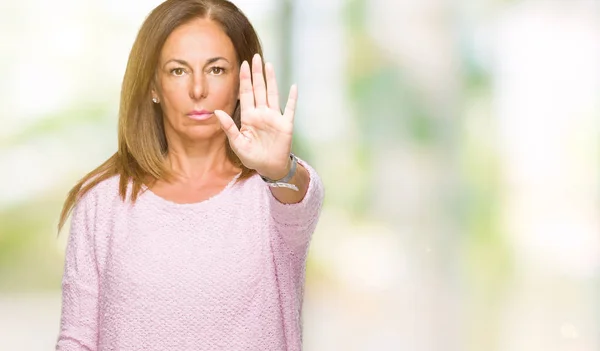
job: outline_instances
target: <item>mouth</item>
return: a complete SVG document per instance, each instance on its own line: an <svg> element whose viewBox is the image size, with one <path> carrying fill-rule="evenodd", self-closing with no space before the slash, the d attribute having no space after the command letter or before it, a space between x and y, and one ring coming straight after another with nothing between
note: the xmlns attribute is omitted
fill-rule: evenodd
<svg viewBox="0 0 600 351"><path fill-rule="evenodd" d="M200 121L208 119L213 115L213 112L205 110L197 111L195 110L187 114L188 117L192 119Z"/></svg>

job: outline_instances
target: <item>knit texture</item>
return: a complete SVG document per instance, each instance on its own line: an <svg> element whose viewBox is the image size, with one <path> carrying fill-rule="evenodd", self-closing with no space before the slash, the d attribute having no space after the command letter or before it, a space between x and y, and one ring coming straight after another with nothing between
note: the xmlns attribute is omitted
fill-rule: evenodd
<svg viewBox="0 0 600 351"><path fill-rule="evenodd" d="M296 204L281 204L257 174L243 181L232 180L222 192L205 201L191 204L179 204L165 200L146 189L133 206L129 201L123 202L118 195L118 177L114 177L99 184L78 201L73 212L66 251L62 288L62 315L56 350L65 351L85 350L98 351L114 350L125 351L275 350L298 351L302 350L302 333L301 316L306 258L310 240L318 221L324 194L322 182L312 167L301 161L310 174L309 190L303 200Z"/></svg>

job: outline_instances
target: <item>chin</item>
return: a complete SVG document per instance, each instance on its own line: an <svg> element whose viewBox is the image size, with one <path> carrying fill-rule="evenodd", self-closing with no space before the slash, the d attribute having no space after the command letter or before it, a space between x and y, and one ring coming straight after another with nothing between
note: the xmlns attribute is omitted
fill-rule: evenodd
<svg viewBox="0 0 600 351"><path fill-rule="evenodd" d="M184 134L188 139L193 140L204 140L222 136L224 133L218 124L211 124L209 125L204 125L186 126L182 134Z"/></svg>

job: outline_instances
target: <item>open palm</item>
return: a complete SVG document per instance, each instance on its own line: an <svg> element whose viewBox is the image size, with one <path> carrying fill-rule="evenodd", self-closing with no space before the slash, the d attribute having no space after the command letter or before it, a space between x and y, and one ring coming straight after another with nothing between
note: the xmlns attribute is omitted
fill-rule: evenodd
<svg viewBox="0 0 600 351"><path fill-rule="evenodd" d="M251 169L255 169L259 174L274 179L282 178L287 172L293 132L293 122L297 98L297 89L294 84L291 88L285 109L282 115L279 103L279 95L274 70L271 64L265 64L266 82L263 77L262 60L258 54L252 59L252 73L247 62L243 62L240 69L240 94L241 116L241 128L238 129L233 120L228 114L220 110L214 112L217 116L233 150L245 166Z"/></svg>

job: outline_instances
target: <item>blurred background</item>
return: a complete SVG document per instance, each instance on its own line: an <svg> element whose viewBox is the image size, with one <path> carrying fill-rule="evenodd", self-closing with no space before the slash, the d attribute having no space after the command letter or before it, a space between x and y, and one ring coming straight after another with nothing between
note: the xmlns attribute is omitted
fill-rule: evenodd
<svg viewBox="0 0 600 351"><path fill-rule="evenodd" d="M236 4L248 15L262 37L266 58L274 63L282 90L298 82L300 95L295 141L296 152L318 169L326 186L326 203L312 243L308 264L304 316L305 350L524 351L600 350L600 225L599 221L600 43L600 2L589 0L420 0L236 0ZM0 2L0 350L52 350L58 333L61 300L60 291L66 233L57 239L56 227L61 204L72 184L115 152L119 92L128 54L140 25L159 0L21 0Z"/></svg>

